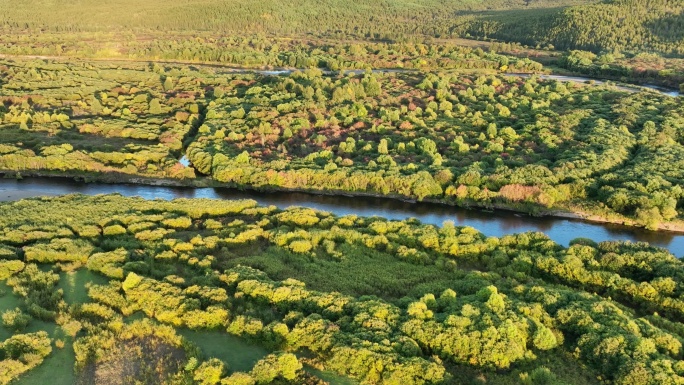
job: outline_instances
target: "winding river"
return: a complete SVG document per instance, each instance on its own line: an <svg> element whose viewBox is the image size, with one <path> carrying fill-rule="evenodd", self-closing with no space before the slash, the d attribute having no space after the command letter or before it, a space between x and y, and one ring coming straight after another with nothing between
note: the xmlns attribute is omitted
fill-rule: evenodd
<svg viewBox="0 0 684 385"><path fill-rule="evenodd" d="M632 93L646 90L655 91L665 96L674 97L682 96L681 92L676 90L654 85L636 85L638 84L608 82L600 79L577 76L573 76L546 74L512 73L503 73L502 76L528 78L535 76L544 80L555 80L561 82L584 83L590 83L595 86L608 85L615 87L619 90ZM288 75L298 71L305 71L305 69L289 69L283 68L266 70L258 69L251 69L228 67L220 65L213 66L214 67L225 68L224 73L230 74L241 73L254 73L273 76ZM360 69L350 69L341 71L321 70L324 75L333 75L341 73L358 75L366 72L366 70ZM414 72L417 70L407 69L375 69L370 72L377 73L401 73Z"/></svg>
<svg viewBox="0 0 684 385"><path fill-rule="evenodd" d="M681 92L671 89L654 85L640 85L625 83L609 83L603 80L578 76L553 75L543 74L538 74L537 77L546 80L556 80L562 82L585 83L591 82L591 84L597 86L610 84L622 91L634 93L644 90L654 91L666 96L673 97L677 97L682 96ZM510 77L515 76L525 78L529 78L536 75L518 73L504 74Z"/></svg>
<svg viewBox="0 0 684 385"><path fill-rule="evenodd" d="M545 233L549 238L562 245L567 246L571 240L580 237L588 238L598 242L610 240L622 240L636 242L648 242L653 245L669 249L675 256L684 257L684 235L665 232L656 232L617 225L591 223L580 220L546 217L538 218L504 211L488 212L428 203L409 203L391 199L317 195L285 192L267 193L220 188L191 188L120 184L83 183L64 178L28 178L23 180L0 179L0 200L8 200L31 196L78 193L88 195L117 193L127 196L139 196L146 199L203 198L220 199L253 199L262 205L273 205L283 209L292 206L303 206L325 211L338 215L378 216L399 220L414 217L425 223L441 226L445 221L452 221L459 226L472 226L488 236L500 236L513 233L536 231Z"/></svg>
<svg viewBox="0 0 684 385"><path fill-rule="evenodd" d="M608 85L614 86L619 90L632 93L646 90L655 91L665 96L674 97L682 96L681 92L671 89L654 85L639 85L627 83L609 83L603 80L592 78L577 76L556 75L548 74L507 73L502 76L528 78L535 76L544 80L555 80L561 82L584 83L590 83L595 86ZM289 75L297 71L304 71L297 69L285 69L265 70L243 69L233 69L226 71L229 73L257 73L263 75L279 76L280 75ZM399 73L410 72L414 70L390 69L379 69L371 71L374 73ZM356 69L354 70L344 70L343 73L364 74L365 70ZM327 75L331 75L339 73L339 71L324 70L323 73Z"/></svg>
<svg viewBox="0 0 684 385"><path fill-rule="evenodd" d="M495 236L532 231L542 232L559 244L567 246L571 240L580 237L588 238L598 242L610 240L619 240L637 242L648 242L653 245L666 248L679 257L684 257L684 235L665 232L657 232L617 225L592 223L580 220L548 217L538 218L504 211L488 212L427 203L409 203L391 199L317 195L289 192L265 193L219 188L189 188L122 184L82 183L64 178L31 178L20 181L7 179L0 180L0 201L40 195L58 195L74 193L89 195L119 193L125 196L138 196L147 199L203 198L220 199L253 199L262 205L272 205L282 208L293 206L303 206L326 211L339 215L377 216L399 220L414 217L425 223L439 226L446 221L453 221L456 225L474 227L487 236ZM649 89L671 97L683 96L679 92L654 86L614 85L619 89L630 93ZM582 83L590 82L594 85L604 85L604 81L582 77L555 75L536 75L543 79ZM227 68L227 73L257 73L274 76L290 74L298 70L288 69L262 70ZM374 70L379 73L407 71L399 69ZM530 77L530 74L506 74L506 76ZM350 70L344 72L361 73L365 70Z"/></svg>
<svg viewBox="0 0 684 385"><path fill-rule="evenodd" d="M268 69L246 68L232 66L224 64L210 63L202 63L182 61L172 61L156 60L155 63L174 65L189 65L193 66L217 68L222 69L221 73L228 74L251 73L274 76L289 75L295 72L307 70L302 68L276 68ZM608 83L601 79L578 76L573 76L546 74L512 73L502 73L503 76L528 78L534 76L547 80L555 80L563 82L586 83L590 82L594 85L604 85ZM683 96L681 91L654 85L641 85L626 83L609 83L619 90L630 92L638 92L644 90L649 90L654 91L666 96L675 97ZM0 58L5 58L9 59L16 58L50 60L64 60L64 57L56 56L34 55L12 55L0 54ZM366 69L350 69L335 71L321 68L321 72L326 75L347 74L353 74L357 75L365 73ZM385 68L383 69L374 69L370 72L377 73L399 73L414 72L419 71L413 69L391 68ZM121 62L146 62L145 60L124 60ZM118 61L115 59L107 59L101 58L96 60L101 61L105 60L110 61Z"/></svg>

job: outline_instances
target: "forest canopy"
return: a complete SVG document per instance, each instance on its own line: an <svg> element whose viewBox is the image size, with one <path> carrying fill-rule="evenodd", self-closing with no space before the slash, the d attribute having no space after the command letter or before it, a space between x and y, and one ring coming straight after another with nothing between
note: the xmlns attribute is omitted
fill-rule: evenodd
<svg viewBox="0 0 684 385"><path fill-rule="evenodd" d="M466 47L443 49L420 44L402 44L371 57L357 53L365 50L359 45L320 53L320 60L329 60L328 68L360 56L380 63L388 56L405 55L403 71L332 71L315 68L286 72L223 72L221 68L150 63L4 60L0 65L4 80L0 110L0 169L6 173L64 175L112 181L134 181L146 183L162 178L183 185L210 185L271 190L297 190L339 192L435 201L463 206L502 207L530 213L545 213L562 210L655 229L681 223L684 179L684 112L680 99L635 89L561 82L506 73L541 69L540 63ZM411 52L424 53L424 59L409 59ZM291 60L309 62L314 59L301 55ZM443 70L422 69L423 65L439 67Z"/></svg>
<svg viewBox="0 0 684 385"><path fill-rule="evenodd" d="M78 0L0 0L0 175L5 178L54 177L103 182L369 196L585 219L657 230L684 231L684 104L674 89L684 90L684 3L680 0L262 0ZM643 243L575 239L565 248L540 232L487 237L474 228L352 215L340 216L304 207L259 206L254 200L158 199L71 195L0 203L0 384L315 385L684 385L684 263L666 250Z"/></svg>
<svg viewBox="0 0 684 385"><path fill-rule="evenodd" d="M342 39L401 40L431 38L447 39L458 38L495 39L534 46L600 51L655 52L667 55L684 56L684 32L683 4L677 0L604 0L599 2L587 0L534 0L456 1L446 2L435 0L406 1L402 0L373 1L365 0L343 1L339 0L282 2L277 0L259 1L198 1L147 1L143 3L126 0L107 2L88 0L76 2L59 1L53 2L0 0L0 27L6 31L95 32L123 32L127 35L155 31L193 32L210 31L235 34L304 35ZM120 36L120 42L130 41L130 36Z"/></svg>
<svg viewBox="0 0 684 385"><path fill-rule="evenodd" d="M333 384L462 384L485 379L487 383L572 384L680 384L684 379L682 353L684 306L682 279L684 264L666 251L643 244L575 240L565 249L538 232L487 238L470 227L421 225L417 220L392 221L354 216L337 217L313 209L260 207L253 201L173 200L151 201L114 195L90 197L73 195L0 204L0 270L7 288L0 301L13 306L3 311L1 332L5 339L0 345L3 384L50 364L55 358L73 363L73 368L62 366L56 374L72 373L78 381L102 381L123 376L148 383L183 384L321 384L321 377ZM235 348L243 349L244 358L225 352ZM145 351L143 366L133 364L139 355ZM222 351L217 341L228 343Z"/></svg>

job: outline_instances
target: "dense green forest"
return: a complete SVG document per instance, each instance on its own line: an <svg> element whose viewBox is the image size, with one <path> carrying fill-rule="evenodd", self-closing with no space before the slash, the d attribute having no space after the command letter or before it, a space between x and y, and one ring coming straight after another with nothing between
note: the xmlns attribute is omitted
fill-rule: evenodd
<svg viewBox="0 0 684 385"><path fill-rule="evenodd" d="M682 354L684 304L682 283L683 263L665 251L642 244L574 240L569 248L560 247L538 232L487 238L475 230L446 223L441 227L422 225L415 220L399 221L352 216L336 217L309 209L258 207L254 201L179 200L168 202L109 196L68 196L0 203L0 277L7 285L2 298L2 383L50 369L53 380L74 377L74 382L87 384L122 378L148 383L185 384L323 384L465 384L678 384L684 381ZM228 360L220 346L203 343L202 335L240 345L250 360L234 355ZM74 363L73 368L57 364L54 357ZM141 352L145 352L144 364L135 364Z"/></svg>
<svg viewBox="0 0 684 385"><path fill-rule="evenodd" d="M86 32L120 30L213 31L246 33L338 35L348 37L379 38L400 38L414 35L437 36L453 36L462 31L453 31L456 25L455 20L468 20L484 10L540 9L590 3L586 0L462 0L446 2L437 0L386 0L382 1L362 0L347 1L337 0L312 1L300 0L285 2L276 0L254 1L232 0L228 1L208 0L155 0L142 3L131 0L119 0L115 2L104 2L92 0L46 2L38 0L29 0L18 3L7 0L1 0L0 8L4 10L0 17L0 25L13 31L30 30Z"/></svg>
<svg viewBox="0 0 684 385"><path fill-rule="evenodd" d="M68 177L83 181L306 192L380 197L588 219L663 230L684 231L684 99L611 81L684 89L684 2L680 0L296 0L0 1L0 175L9 179L27 176ZM66 384L273 385L675 385L684 384L684 263L667 251L644 243L573 241L565 248L539 232L487 237L474 228L350 216L339 217L307 208L261 207L254 201L173 200L71 195L0 203L0 385ZM560 82L535 73L584 74L607 82Z"/></svg>
<svg viewBox="0 0 684 385"><path fill-rule="evenodd" d="M506 41L517 41L524 44L550 46L559 49L582 49L597 52L626 51L634 53L644 52L655 52L667 55L684 56L684 4L679 0L605 0L595 4L581 5L562 9L522 10L489 12L487 16L481 16L479 20L469 25L469 34L473 36L494 38Z"/></svg>
<svg viewBox="0 0 684 385"><path fill-rule="evenodd" d="M321 2L297 1L284 3L277 1L157 1L131 5L128 0L107 3L84 0L77 2L48 2L26 1L19 4L0 4L5 11L0 16L0 55L56 56L74 58L169 60L228 64L249 67L270 66L296 68L318 67L336 70L342 68L402 68L420 63L421 68L450 68L448 61L422 60L435 57L435 52L449 52L459 45L531 58L542 57L544 63L585 75L643 84L655 84L677 89L684 83L684 43L683 4L677 0L607 0L603 1L565 0L453 1L423 0L416 2L397 0L379 2L358 0L351 4L335 0ZM428 47L426 51L406 49L403 43L419 43ZM132 14L118 9L135 9Z"/></svg>
<svg viewBox="0 0 684 385"><path fill-rule="evenodd" d="M606 53L598 55L587 51L572 50L557 60L555 64L569 71L596 78L618 80L644 84L658 85L675 90L681 89L684 93L684 59L678 58L664 58L658 55L646 53L641 53L632 57L614 53Z"/></svg>
<svg viewBox="0 0 684 385"><path fill-rule="evenodd" d="M325 73L317 68L283 75L226 72L223 68L133 63L106 63L5 60L0 68L3 75L0 135L0 169L7 171L70 176L128 182L140 177L172 179L184 184L358 193L445 202L464 206L505 207L531 213L561 211L594 214L655 229L667 222L680 223L683 198L684 111L680 100L648 92L630 92L620 89L502 75L501 70L525 71L539 64L466 47L434 54L431 60L460 72L434 71ZM192 167L178 162L185 154ZM418 51L428 46L404 45Z"/></svg>
<svg viewBox="0 0 684 385"><path fill-rule="evenodd" d="M502 0L490 1L464 0L449 2L434 0L407 1L401 0L374 1L356 0L351 3L337 0L280 2L271 0L258 2L205 0L149 2L134 5L130 0L103 3L90 0L45 2L32 0L10 5L9 0L0 0L0 7L5 10L0 16L0 54L11 55L61 56L75 58L170 60L219 63L251 67L262 66L348 68L399 68L406 64L409 52L396 48L407 42L425 44L434 50L449 51L457 44L494 50L500 48L516 56L535 58L543 48L548 63L580 74L644 84L652 83L676 89L684 83L684 70L681 62L684 54L684 4L678 0L552 0ZM593 58L582 53L584 65L558 58L561 53L555 50L593 52ZM399 58L383 55L388 50L400 52ZM443 68L437 63L428 61L422 67ZM414 57L425 57L424 53L413 52ZM119 12L129 8L134 12ZM572 51L565 56L576 56Z"/></svg>
<svg viewBox="0 0 684 385"><path fill-rule="evenodd" d="M47 3L42 1L23 1L19 3L2 0L0 6L4 11L0 16L0 28L13 34L40 31L61 32L112 32L187 31L237 32L241 35L263 34L280 36L303 35L341 39L366 39L400 41L409 39L470 37L480 39L491 39L561 49L581 49L599 52L623 51L635 53L646 51L679 56L684 55L684 4L678 0L607 0L601 1L577 0L465 0L449 2L434 0L407 1L399 0L376 1L356 0L352 2L335 0L282 2L273 0L255 2L233 1L148 1L143 4L129 0L106 2L84 0L76 2L56 1Z"/></svg>
<svg viewBox="0 0 684 385"><path fill-rule="evenodd" d="M184 64L207 64L246 68L286 68L295 69L318 68L336 71L346 69L497 69L511 60L515 65L507 65L508 70L521 72L538 71L542 69L539 64L523 57L503 57L485 43L465 41L471 45L464 45L460 42L421 43L405 42L401 43L350 41L338 41L334 39L274 38L261 35L246 37L242 36L216 37L210 34L178 34L172 39L162 34L138 35L124 35L105 33L92 35L92 39L84 41L79 34L49 34L39 37L32 35L5 35L0 41L0 52L11 58L21 58L25 56L42 59L52 59L61 57L65 59L84 58L102 60L122 60L140 62L178 62ZM512 50L515 45L501 46ZM117 39L127 39L123 43Z"/></svg>

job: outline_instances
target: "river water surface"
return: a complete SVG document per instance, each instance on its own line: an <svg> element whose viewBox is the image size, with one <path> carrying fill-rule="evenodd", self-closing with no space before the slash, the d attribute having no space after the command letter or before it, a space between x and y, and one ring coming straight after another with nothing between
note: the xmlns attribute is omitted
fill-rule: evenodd
<svg viewBox="0 0 684 385"><path fill-rule="evenodd" d="M546 217L539 218L505 211L486 212L430 203L410 203L392 199L317 195L287 192L267 193L220 188L192 188L118 184L82 183L64 178L28 178L23 180L0 179L0 198L6 198L11 194L26 195L59 195L73 193L91 195L117 193L127 196L137 196L147 199L204 198L219 199L253 199L262 205L273 205L283 209L292 206L303 206L325 211L341 216L353 214L361 216L378 216L390 219L400 220L413 217L424 223L441 226L445 221L451 221L458 226L472 226L487 236L495 236L532 231L544 232L550 239L566 247L571 240L580 237L588 238L598 242L612 240L622 240L636 242L648 242L653 245L669 249L673 254L679 257L684 256L684 235L665 232L656 232L618 225L591 223L580 220Z"/></svg>

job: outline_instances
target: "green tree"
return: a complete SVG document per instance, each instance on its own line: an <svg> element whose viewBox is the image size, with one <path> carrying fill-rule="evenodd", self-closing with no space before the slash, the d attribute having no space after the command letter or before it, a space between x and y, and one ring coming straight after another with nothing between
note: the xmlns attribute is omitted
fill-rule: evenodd
<svg viewBox="0 0 684 385"><path fill-rule="evenodd" d="M30 316L22 312L18 307L13 310L7 310L2 313L2 322L5 327L11 330L16 333L21 331L25 329L28 325L31 319Z"/></svg>
<svg viewBox="0 0 684 385"><path fill-rule="evenodd" d="M193 378L198 384L203 385L214 385L219 383L222 377L226 370L224 363L222 361L215 358L212 358L202 363L193 373Z"/></svg>
<svg viewBox="0 0 684 385"><path fill-rule="evenodd" d="M162 112L162 108L159 99L155 98L150 101L149 106L149 113L154 115L161 114Z"/></svg>

